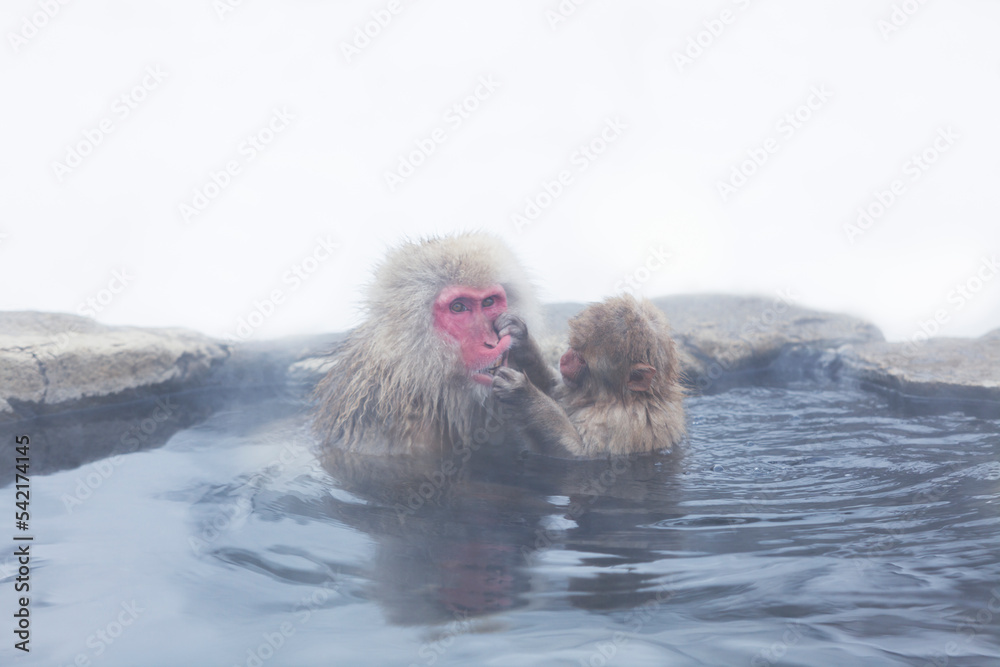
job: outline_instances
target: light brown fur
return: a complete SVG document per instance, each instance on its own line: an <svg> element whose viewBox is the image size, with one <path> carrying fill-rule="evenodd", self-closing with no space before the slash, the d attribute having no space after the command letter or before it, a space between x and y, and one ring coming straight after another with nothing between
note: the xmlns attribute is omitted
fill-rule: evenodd
<svg viewBox="0 0 1000 667"><path fill-rule="evenodd" d="M347 450L379 454L412 453L439 450L467 440L491 415L484 404L489 397L489 388L471 383L453 344L433 331L432 303L444 287L457 285L480 288L499 283L506 292L509 314L533 320L538 308L521 263L499 239L480 233L468 233L405 243L389 252L377 269L366 296L366 320L351 332L332 357L333 366L313 392L317 404L314 428L326 442Z"/></svg>
<svg viewBox="0 0 1000 667"><path fill-rule="evenodd" d="M564 382L553 394L558 404L513 371L503 370L494 381L494 392L500 400L513 406L515 418L520 418L525 437L536 450L548 454L589 458L669 450L684 437L686 430L682 401L684 393L680 383L680 368L666 316L648 301L638 301L630 296L620 296L590 306L570 321L570 354L574 353L585 361L585 369L573 380L564 375ZM649 375L645 383L634 381L637 367ZM631 389L640 384L643 390Z"/></svg>

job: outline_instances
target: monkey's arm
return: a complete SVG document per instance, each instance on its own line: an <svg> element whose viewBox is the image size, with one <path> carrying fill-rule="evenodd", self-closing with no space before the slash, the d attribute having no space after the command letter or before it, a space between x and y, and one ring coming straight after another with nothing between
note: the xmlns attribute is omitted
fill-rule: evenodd
<svg viewBox="0 0 1000 667"><path fill-rule="evenodd" d="M583 443L579 434L559 405L530 382L526 374L509 368L500 368L492 384L493 395L501 402L513 408L513 414L521 420L517 425L533 450L538 453L561 458L573 458L575 452L583 451Z"/></svg>
<svg viewBox="0 0 1000 667"><path fill-rule="evenodd" d="M496 319L494 326L500 338L510 334L512 341L508 355L508 361L511 367L524 372L533 385L547 395L551 395L552 390L558 385L558 377L555 371L546 362L537 342L529 335L525 323L518 317L509 313L504 313Z"/></svg>

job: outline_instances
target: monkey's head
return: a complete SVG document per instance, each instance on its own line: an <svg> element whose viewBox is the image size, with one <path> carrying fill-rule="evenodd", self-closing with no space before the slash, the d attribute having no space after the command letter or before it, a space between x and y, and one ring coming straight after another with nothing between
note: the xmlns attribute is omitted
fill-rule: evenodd
<svg viewBox="0 0 1000 667"><path fill-rule="evenodd" d="M455 236L406 243L390 252L376 271L368 296L368 311L371 319L380 321L375 334L386 338L383 343L399 351L409 363L418 363L424 371L436 365L454 380L459 376L488 389L496 369L506 364L510 336L498 337L494 323L507 310L528 320L536 309L526 271L502 241L483 233L468 233Z"/></svg>
<svg viewBox="0 0 1000 667"><path fill-rule="evenodd" d="M648 301L639 302L630 295L623 295L588 307L569 321L569 336L570 348L560 359L560 370L566 385L572 392L604 393L623 397L649 395L660 395L674 387L679 371L674 345L669 333L669 326L663 313Z"/></svg>
<svg viewBox="0 0 1000 667"><path fill-rule="evenodd" d="M403 243L390 251L375 272L366 294L364 321L351 332L333 355L330 369L316 387L317 415L313 426L326 442L336 442L345 449L368 453L401 453L432 449L468 440L483 423L485 403L490 394L491 370L506 362L511 341L497 335L497 319L506 311L532 322L538 310L524 268L501 240L479 232Z"/></svg>

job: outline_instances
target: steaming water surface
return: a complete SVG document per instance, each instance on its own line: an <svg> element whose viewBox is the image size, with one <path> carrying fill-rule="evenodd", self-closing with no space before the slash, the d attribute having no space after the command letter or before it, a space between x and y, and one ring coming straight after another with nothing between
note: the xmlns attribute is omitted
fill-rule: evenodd
<svg viewBox="0 0 1000 667"><path fill-rule="evenodd" d="M64 500L95 465L34 478L33 652L17 664L70 665L81 655L96 665L730 665L1000 665L1000 421L954 412L908 415L878 396L853 391L757 387L688 399L690 440L675 454L631 461L569 462L518 456L495 446L410 468L342 456L318 458L300 404L248 401L174 435L164 447L98 463L108 475L85 501L68 509Z"/></svg>

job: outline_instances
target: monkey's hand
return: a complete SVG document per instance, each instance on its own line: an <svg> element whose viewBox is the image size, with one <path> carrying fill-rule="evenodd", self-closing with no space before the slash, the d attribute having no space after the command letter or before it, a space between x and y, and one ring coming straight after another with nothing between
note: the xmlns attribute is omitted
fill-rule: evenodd
<svg viewBox="0 0 1000 667"><path fill-rule="evenodd" d="M579 435L560 406L551 398L534 386L526 374L507 367L499 369L493 380L492 388L493 394L499 402L513 408L512 412L520 432L530 447L535 451L542 454L559 457L572 457L575 452L582 451L582 443Z"/></svg>
<svg viewBox="0 0 1000 667"><path fill-rule="evenodd" d="M494 320L494 327L499 338L509 335L512 340L512 347L517 347L524 343L528 338L527 328L522 319L506 311Z"/></svg>
<svg viewBox="0 0 1000 667"><path fill-rule="evenodd" d="M558 379L553 369L548 366L540 349L534 339L529 336L527 326L521 318L506 311L494 320L494 326L499 338L509 335L511 339L509 362L514 369L522 371L526 374L530 383L548 395L557 385Z"/></svg>
<svg viewBox="0 0 1000 667"><path fill-rule="evenodd" d="M508 367L500 367L492 381L492 394L500 401L507 404L515 404L524 402L529 400L533 390L537 391L528 378L525 373Z"/></svg>

